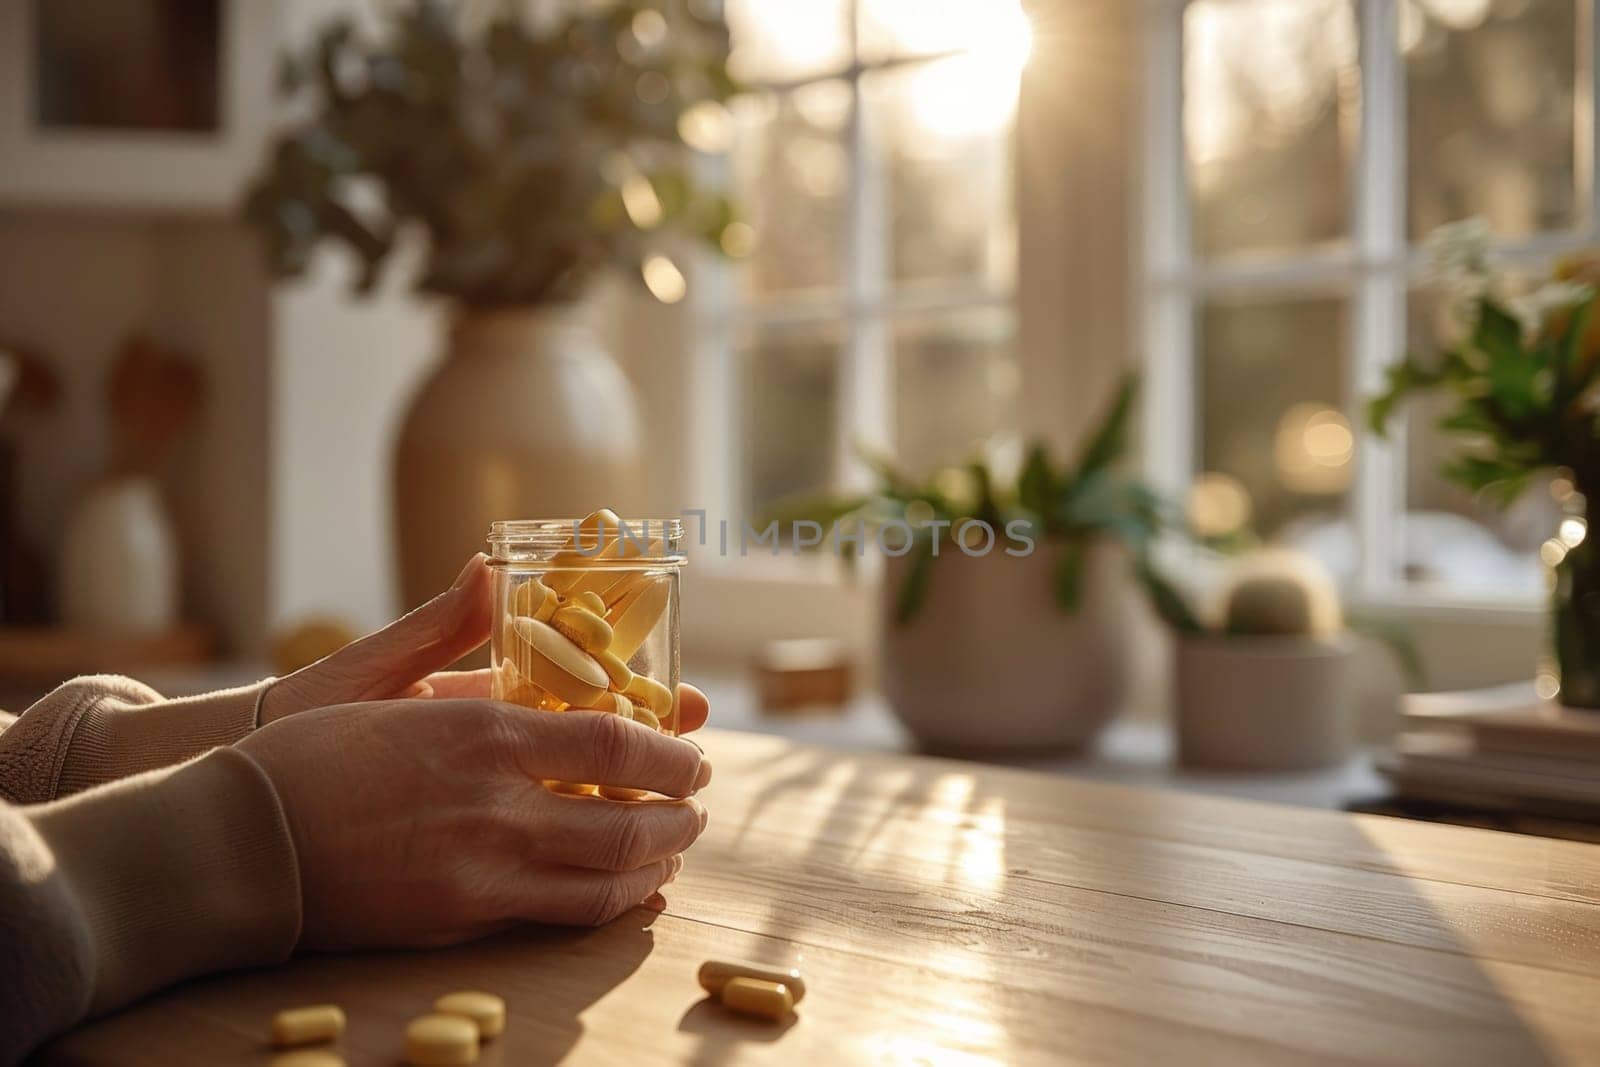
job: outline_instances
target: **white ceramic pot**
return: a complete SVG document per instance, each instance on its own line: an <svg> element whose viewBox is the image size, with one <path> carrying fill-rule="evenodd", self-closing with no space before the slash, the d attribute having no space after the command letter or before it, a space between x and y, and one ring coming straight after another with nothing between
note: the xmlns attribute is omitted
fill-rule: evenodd
<svg viewBox="0 0 1600 1067"><path fill-rule="evenodd" d="M627 512L639 490L638 418L633 392L622 370L583 324L576 307L554 306L489 312L461 311L454 321L447 356L415 396L400 432L394 463L395 515L402 593L407 606L416 605L448 586L470 554L481 549L490 523L496 519L580 517L603 505Z"/></svg>
<svg viewBox="0 0 1600 1067"><path fill-rule="evenodd" d="M1067 615L1056 604L1054 590L1055 549L1043 540L1029 557L1008 557L1000 549L981 557L966 557L956 547L944 545L929 577L928 595L919 614L906 625L895 623L893 606L909 569L910 557L889 558L883 588L883 689L893 711L925 750L954 753L1069 751L1085 746L1126 703L1133 671L1139 597L1122 548L1108 543L1091 545L1085 562L1080 606Z"/></svg>
<svg viewBox="0 0 1600 1067"><path fill-rule="evenodd" d="M154 479L144 476L129 476L95 484L79 499L67 523L61 546L61 617L66 624L89 629L130 633L161 631L175 626L179 618L180 566L176 536Z"/></svg>
<svg viewBox="0 0 1600 1067"><path fill-rule="evenodd" d="M1175 698L1179 760L1193 767L1265 770L1299 770L1334 765L1348 758L1352 731L1349 669L1352 647L1348 640L1322 641L1294 637L1216 636L1180 637L1176 643Z"/></svg>

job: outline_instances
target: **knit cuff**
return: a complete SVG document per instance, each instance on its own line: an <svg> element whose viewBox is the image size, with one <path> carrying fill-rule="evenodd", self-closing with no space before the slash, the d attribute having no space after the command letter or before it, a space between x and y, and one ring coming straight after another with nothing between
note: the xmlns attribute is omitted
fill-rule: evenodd
<svg viewBox="0 0 1600 1067"><path fill-rule="evenodd" d="M233 748L219 748L198 760L87 792L79 797L27 810L53 853L88 924L95 962L90 1014L105 1012L179 980L220 970L279 962L289 957L298 939L301 919L299 872L287 822L272 782L252 759Z"/></svg>
<svg viewBox="0 0 1600 1067"><path fill-rule="evenodd" d="M182 762L218 746L231 745L256 729L260 701L272 679L251 685L187 698L146 703L127 703L110 694L83 709L62 760L57 796L65 796L99 784Z"/></svg>

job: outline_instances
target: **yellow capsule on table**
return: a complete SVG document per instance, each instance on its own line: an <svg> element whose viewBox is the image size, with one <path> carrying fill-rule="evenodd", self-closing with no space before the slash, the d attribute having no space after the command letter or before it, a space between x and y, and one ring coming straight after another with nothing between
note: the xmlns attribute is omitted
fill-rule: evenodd
<svg viewBox="0 0 1600 1067"><path fill-rule="evenodd" d="M794 999L787 985L748 977L736 977L728 980L721 989L720 1000L723 1005L736 1012L775 1021L783 1020L793 1011Z"/></svg>
<svg viewBox="0 0 1600 1067"><path fill-rule="evenodd" d="M558 609L551 618L550 625L585 652L594 653L607 649L612 640L612 629L605 619L578 604L569 604Z"/></svg>
<svg viewBox="0 0 1600 1067"><path fill-rule="evenodd" d="M565 703L580 707L590 706L608 688L609 678L598 663L552 626L529 617L519 617L514 620L511 656L522 679L544 689Z"/></svg>
<svg viewBox="0 0 1600 1067"><path fill-rule="evenodd" d="M636 674L623 692L636 704L642 704L648 708L658 721L670 716L673 706L673 697L671 691L659 681L642 674Z"/></svg>
<svg viewBox="0 0 1600 1067"><path fill-rule="evenodd" d="M346 1062L343 1057L331 1051L320 1049L303 1049L284 1053L274 1056L270 1062L270 1067L346 1067Z"/></svg>
<svg viewBox="0 0 1600 1067"><path fill-rule="evenodd" d="M283 1048L335 1040L342 1035L346 1022L345 1014L338 1005L322 1004L287 1009L276 1014L271 1021L271 1041L274 1046Z"/></svg>
<svg viewBox="0 0 1600 1067"><path fill-rule="evenodd" d="M790 992L794 1004L800 1004L806 993L806 986L800 971L794 967L787 968L740 960L709 960L702 964L698 973L699 984L709 995L719 996L728 982L735 978L750 978L786 986Z"/></svg>
<svg viewBox="0 0 1600 1067"><path fill-rule="evenodd" d="M478 1027L470 1020L459 1015L435 1014L419 1016L408 1025L405 1034L406 1062L417 1067L453 1067L475 1063L479 1053Z"/></svg>
<svg viewBox="0 0 1600 1067"><path fill-rule="evenodd" d="M506 1003L500 996L480 991L462 991L445 995L437 999L434 1004L435 1011L442 1014L457 1015L470 1019L477 1027L480 1039L491 1039L503 1033L506 1025Z"/></svg>
<svg viewBox="0 0 1600 1067"><path fill-rule="evenodd" d="M624 661L609 649L593 653L594 657L608 676L610 688L618 692L623 692L632 681L634 674Z"/></svg>

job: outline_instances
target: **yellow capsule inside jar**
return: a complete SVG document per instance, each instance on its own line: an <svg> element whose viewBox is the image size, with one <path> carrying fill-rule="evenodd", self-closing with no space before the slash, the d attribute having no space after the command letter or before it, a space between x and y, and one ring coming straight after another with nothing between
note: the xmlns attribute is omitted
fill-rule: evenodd
<svg viewBox="0 0 1600 1067"><path fill-rule="evenodd" d="M494 579L495 624L491 632L492 698L544 712L595 711L620 715L667 733L677 733L674 695L680 679L679 626L680 573L685 562L681 519L628 519L602 508L581 519L504 520L493 523L488 536ZM593 791L574 783L560 783L556 788L585 796Z"/></svg>

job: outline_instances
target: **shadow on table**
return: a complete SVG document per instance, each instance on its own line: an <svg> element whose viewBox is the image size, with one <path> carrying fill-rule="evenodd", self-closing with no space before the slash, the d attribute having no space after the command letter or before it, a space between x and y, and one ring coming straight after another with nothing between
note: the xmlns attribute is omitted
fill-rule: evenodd
<svg viewBox="0 0 1600 1067"><path fill-rule="evenodd" d="M679 1020L679 1032L696 1035L701 1043L692 1061L697 1065L725 1062L732 1058L733 1050L739 1045L749 1043L771 1043L783 1036L799 1019L793 1011L785 1020L776 1023L736 1015L721 1006L714 998L707 996L692 1005Z"/></svg>
<svg viewBox="0 0 1600 1067"><path fill-rule="evenodd" d="M563 1061L585 1032L580 1016L635 972L654 948L653 924L660 910L644 905L599 929L523 926L486 939L444 949L299 956L281 967L219 976L183 985L80 1029L42 1050L31 1063L84 1065L204 1063L213 1067L263 1064L271 1051L264 1042L267 1023L275 1011L298 1004L337 1003L344 1007L349 1024L338 1050L351 1066L401 1063L405 1023L429 1011L436 997L455 990L480 989L496 992L507 1000L509 1021L505 1036L483 1046L480 1067L531 1067Z"/></svg>

